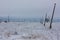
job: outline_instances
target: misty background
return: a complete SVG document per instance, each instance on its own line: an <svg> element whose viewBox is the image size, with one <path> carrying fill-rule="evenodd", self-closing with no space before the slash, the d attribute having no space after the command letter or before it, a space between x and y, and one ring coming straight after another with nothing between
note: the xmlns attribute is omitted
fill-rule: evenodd
<svg viewBox="0 0 60 40"><path fill-rule="evenodd" d="M59 17L60 19L60 14L59 16L60 12L60 7L59 3L60 5L60 0L0 0L0 16L9 16L22 17L20 18L25 17L38 17L36 18L43 16L47 13L49 17L50 16L51 16L54 4L54 3L58 4L56 5L55 16L53 17Z"/></svg>
<svg viewBox="0 0 60 40"><path fill-rule="evenodd" d="M60 5L60 0L0 0L0 18L4 17L7 18L8 18L8 16L11 18L15 18L13 17L18 18L42 18L43 17L44 19L46 12L48 16L51 17L54 5L54 3L58 4L56 6L56 8L54 16L55 19L60 19L60 7L59 3Z"/></svg>

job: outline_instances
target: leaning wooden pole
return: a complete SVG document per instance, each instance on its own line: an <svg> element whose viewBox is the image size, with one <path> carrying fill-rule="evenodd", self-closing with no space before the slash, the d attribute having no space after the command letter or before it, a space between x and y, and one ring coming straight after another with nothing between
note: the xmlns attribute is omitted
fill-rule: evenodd
<svg viewBox="0 0 60 40"><path fill-rule="evenodd" d="M52 16L50 24L50 30L52 27L52 23L54 15L56 4L55 2L54 5Z"/></svg>

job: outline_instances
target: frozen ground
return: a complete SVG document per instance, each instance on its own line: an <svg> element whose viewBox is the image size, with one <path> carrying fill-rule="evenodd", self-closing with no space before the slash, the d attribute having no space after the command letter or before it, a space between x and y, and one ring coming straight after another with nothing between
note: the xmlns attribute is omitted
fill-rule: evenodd
<svg viewBox="0 0 60 40"><path fill-rule="evenodd" d="M0 23L0 40L60 40L60 23L58 22L51 24L53 25L52 29L49 29L49 24L50 23L46 24L46 26L44 26L38 22L30 22L32 23L25 22L27 23L21 22L10 22L6 23L2 22L4 23ZM14 33L17 32L17 34Z"/></svg>

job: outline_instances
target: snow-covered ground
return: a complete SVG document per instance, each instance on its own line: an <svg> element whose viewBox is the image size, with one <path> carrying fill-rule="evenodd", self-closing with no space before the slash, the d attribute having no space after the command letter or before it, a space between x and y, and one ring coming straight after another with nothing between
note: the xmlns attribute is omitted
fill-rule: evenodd
<svg viewBox="0 0 60 40"><path fill-rule="evenodd" d="M50 28L49 30L49 24L50 23L46 24L46 26L42 26L44 25L38 22L29 22L31 23L27 22L23 23L25 22L10 22L6 23L2 22L1 24L0 22L0 40L60 40L60 23L58 22L51 24L53 25L51 30ZM16 33L15 34L15 32L16 32Z"/></svg>

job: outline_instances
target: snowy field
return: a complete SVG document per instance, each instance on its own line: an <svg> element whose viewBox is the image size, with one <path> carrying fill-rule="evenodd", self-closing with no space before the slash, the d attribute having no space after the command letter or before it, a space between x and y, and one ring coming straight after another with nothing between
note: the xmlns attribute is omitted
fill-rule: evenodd
<svg viewBox="0 0 60 40"><path fill-rule="evenodd" d="M32 23L26 22L27 23L21 22L10 22L6 23L2 22L1 24L0 22L0 40L60 40L60 23L58 22L51 24L53 25L52 29L49 29L49 24L50 23L46 24L46 26L42 26L44 25L38 22L30 22Z"/></svg>

